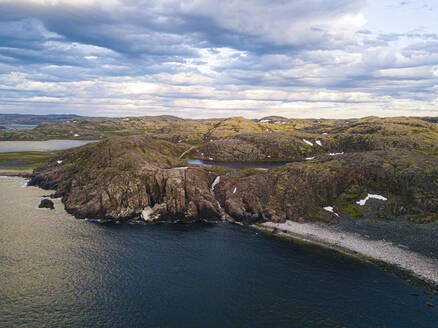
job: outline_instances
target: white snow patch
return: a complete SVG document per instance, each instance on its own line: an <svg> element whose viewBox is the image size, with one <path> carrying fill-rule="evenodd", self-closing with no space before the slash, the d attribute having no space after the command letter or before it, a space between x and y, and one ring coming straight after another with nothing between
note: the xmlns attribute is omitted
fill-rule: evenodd
<svg viewBox="0 0 438 328"><path fill-rule="evenodd" d="M259 122L264 123L269 123L272 121L270 120L262 120Z"/></svg>
<svg viewBox="0 0 438 328"><path fill-rule="evenodd" d="M336 215L336 216L340 216L335 212L334 213L334 208L332 206L328 206L323 208L324 210L332 213Z"/></svg>
<svg viewBox="0 0 438 328"><path fill-rule="evenodd" d="M303 139L303 141L307 144L311 146L313 146L313 143L306 139Z"/></svg>
<svg viewBox="0 0 438 328"><path fill-rule="evenodd" d="M327 155L331 156L342 155L345 153L343 152L341 152L339 153L330 153Z"/></svg>
<svg viewBox="0 0 438 328"><path fill-rule="evenodd" d="M81 135L77 134L74 134L74 137L79 137Z"/></svg>
<svg viewBox="0 0 438 328"><path fill-rule="evenodd" d="M233 193L234 195L237 191L237 187L235 187L233 191Z"/></svg>
<svg viewBox="0 0 438 328"><path fill-rule="evenodd" d="M185 166L186 167L174 167L170 169L177 170L185 170L189 168Z"/></svg>
<svg viewBox="0 0 438 328"><path fill-rule="evenodd" d="M324 132L323 135L328 135L328 133L326 132Z"/></svg>
<svg viewBox="0 0 438 328"><path fill-rule="evenodd" d="M361 206L364 206L368 199L376 199L384 201L388 200L387 199L386 197L376 194L368 194L365 198L356 202L358 204Z"/></svg>
<svg viewBox="0 0 438 328"><path fill-rule="evenodd" d="M306 160L311 160L315 159L315 157L307 157Z"/></svg>
<svg viewBox="0 0 438 328"><path fill-rule="evenodd" d="M57 162L58 164L62 164L63 161L62 160L58 160Z"/></svg>
<svg viewBox="0 0 438 328"><path fill-rule="evenodd" d="M214 193L215 186L220 182L220 176L217 176L213 182L211 186L211 191Z"/></svg>
<svg viewBox="0 0 438 328"><path fill-rule="evenodd" d="M316 144L320 146L322 146L322 142L320 140L316 140Z"/></svg>

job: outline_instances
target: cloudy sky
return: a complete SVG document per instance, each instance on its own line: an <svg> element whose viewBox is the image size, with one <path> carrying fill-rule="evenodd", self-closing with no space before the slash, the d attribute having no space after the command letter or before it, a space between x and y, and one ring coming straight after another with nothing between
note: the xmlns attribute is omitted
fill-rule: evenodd
<svg viewBox="0 0 438 328"><path fill-rule="evenodd" d="M438 1L431 0L152 0L0 0L0 113L72 113L95 116L151 115L171 114L183 117L220 117L241 115L250 118L267 116L347 118L346 117L413 115L438 115Z"/></svg>

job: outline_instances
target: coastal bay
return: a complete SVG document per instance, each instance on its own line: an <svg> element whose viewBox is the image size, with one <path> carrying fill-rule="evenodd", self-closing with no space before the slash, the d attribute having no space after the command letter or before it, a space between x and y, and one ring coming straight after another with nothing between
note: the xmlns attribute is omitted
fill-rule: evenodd
<svg viewBox="0 0 438 328"><path fill-rule="evenodd" d="M258 327L275 326L308 327L383 327L387 326L410 327L432 327L438 319L437 307L427 307L426 302L437 303L437 298L425 288L413 286L373 265L321 248L293 243L260 233L247 227L224 223L168 224L146 225L136 221L121 223L78 220L65 212L60 200L54 200L55 210L38 209L38 202L48 192L34 187L24 187L26 179L4 176L0 181L1 186L0 205L3 210L0 216L1 257L2 261L0 280L3 287L0 305L2 322L20 327L39 326L103 327L109 324L115 327L142 325L175 327L208 325L212 327Z"/></svg>
<svg viewBox="0 0 438 328"><path fill-rule="evenodd" d="M287 1L200 0L194 1L0 0L0 327L181 328L438 328L438 23L438 1L363 0Z"/></svg>
<svg viewBox="0 0 438 328"><path fill-rule="evenodd" d="M29 178L20 194L35 192L35 197L23 203L28 205L23 217L49 218L49 222L64 222L74 231L79 227L90 230L86 234L109 232L118 240L117 231L122 231L123 241L117 240L115 244L124 244L139 233L138 238L163 238L160 243L168 241L167 230L182 229L188 236L178 235L178 245L184 248L193 231L213 232L230 244L222 247L234 247L227 234L251 234L256 244L261 241L280 242L295 255L296 247L308 253L309 263L351 261L355 269L389 276L395 283L405 285L411 291L403 295L388 291L390 299L380 297L379 302L391 303L395 294L406 304L413 298L435 315L438 265L436 246L438 198L436 194L438 179L437 145L434 141L438 134L435 123L408 118L378 119L368 118L347 123L341 121L321 122L312 120L300 130L291 130L295 120L281 125L282 131L263 132L263 128L277 125L236 118L221 121L203 135L187 134L199 141L162 134L109 136L97 142L83 140L84 145L70 149L39 152L1 153L0 160L8 175L21 174ZM360 322L348 316L344 323L334 308L316 321L309 319L321 311L308 308L296 318L302 327L383 326L389 324L374 309L383 305L373 302L366 312L373 313ZM53 134L66 131L76 124L81 127L80 133L86 136L96 132L89 120L80 125L78 120L49 126ZM365 296L349 295L349 299L360 297L362 302L373 294L355 285L364 283L365 278L350 277L349 289L360 290ZM419 320L411 314L400 323L397 318L389 318L389 322L429 327L428 317ZM318 265L294 272L302 279L310 279L307 272L315 270L321 274L320 281L327 281L326 272ZM31 139L43 132L44 124L39 131L15 135ZM36 209L42 199L49 208L53 200L55 210ZM267 297L266 292L260 300L273 298L270 302L276 305L279 291ZM170 124L192 125L196 121L172 120ZM331 296L323 293L321 307L327 307ZM23 179L10 177L3 180L8 186ZM269 254L269 261L280 261L281 249L278 254ZM287 283L291 293L299 291L301 286ZM264 273L263 283L269 286L270 271ZM119 119L106 119L103 126L117 123ZM251 276L246 267L235 275ZM5 211L5 220L14 218L13 212ZM127 276L138 279L138 272L126 272ZM334 269L343 278L346 268ZM83 253L90 247L79 243ZM245 282L233 281L239 289ZM98 253L105 253L98 245L94 245ZM256 264L248 263L256 271L260 269ZM200 250L211 246L197 244ZM289 324L290 312L284 313ZM12 189L4 199L15 194ZM87 263L83 258L78 258L78 263ZM264 321L260 316L254 326ZM214 268L226 275L225 269ZM290 262L287 271L296 265ZM245 258L254 254L241 253ZM288 303L290 295L282 298ZM263 234L250 227L261 229ZM136 245L144 243L136 239ZM294 302L292 308L300 307ZM244 132L237 129L240 124ZM150 246L142 250L147 253ZM102 268L107 271L115 268Z"/></svg>

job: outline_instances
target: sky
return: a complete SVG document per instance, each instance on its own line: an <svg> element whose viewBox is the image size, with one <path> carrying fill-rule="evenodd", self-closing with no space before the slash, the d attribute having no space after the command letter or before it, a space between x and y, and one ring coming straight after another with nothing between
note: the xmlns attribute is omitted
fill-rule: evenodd
<svg viewBox="0 0 438 328"><path fill-rule="evenodd" d="M432 0L191 0L0 0L0 113L59 114L71 113L88 116L129 116L169 114L187 118L242 116L249 118L277 115L293 118L348 118L370 116L438 116L438 1Z"/></svg>

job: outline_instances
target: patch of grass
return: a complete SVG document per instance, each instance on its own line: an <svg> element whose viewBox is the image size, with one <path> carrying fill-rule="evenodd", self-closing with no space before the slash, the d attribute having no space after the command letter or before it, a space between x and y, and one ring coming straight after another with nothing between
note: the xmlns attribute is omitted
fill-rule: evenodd
<svg viewBox="0 0 438 328"><path fill-rule="evenodd" d="M55 151L45 151L37 152L39 151L24 152L0 153L0 162L1 168L6 169L13 169L18 170L25 169L34 168L46 161L56 153L61 151L57 150Z"/></svg>
<svg viewBox="0 0 438 328"><path fill-rule="evenodd" d="M217 176L224 175L230 172L230 170L222 166L212 166L209 168L208 169L211 177L214 178Z"/></svg>
<svg viewBox="0 0 438 328"><path fill-rule="evenodd" d="M258 174L264 171L256 168L245 168L237 171L237 175L240 177L245 177Z"/></svg>
<svg viewBox="0 0 438 328"><path fill-rule="evenodd" d="M358 219L363 217L364 216L363 209L361 206L353 206L352 209L351 214L350 214L353 219Z"/></svg>
<svg viewBox="0 0 438 328"><path fill-rule="evenodd" d="M411 222L419 224L426 224L431 223L437 220L438 220L438 215L436 214L429 214L423 215L425 214L421 214L419 215L413 216L408 219Z"/></svg>

